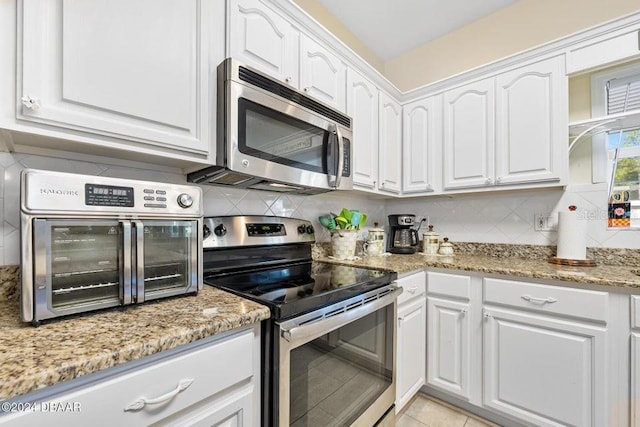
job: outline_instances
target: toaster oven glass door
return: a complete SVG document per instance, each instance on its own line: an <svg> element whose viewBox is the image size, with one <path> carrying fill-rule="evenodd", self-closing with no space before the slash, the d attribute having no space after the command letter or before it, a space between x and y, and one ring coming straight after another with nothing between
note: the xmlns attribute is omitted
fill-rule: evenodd
<svg viewBox="0 0 640 427"><path fill-rule="evenodd" d="M133 221L134 229L135 253L135 267L134 286L136 290L137 302L174 295L196 292L198 283L198 221L192 220L146 220L144 221Z"/></svg>
<svg viewBox="0 0 640 427"><path fill-rule="evenodd" d="M116 220L84 220L35 220L34 240L35 298L36 311L47 317L53 315L68 314L121 305L124 299L123 290L124 265L123 242L125 235L123 223Z"/></svg>

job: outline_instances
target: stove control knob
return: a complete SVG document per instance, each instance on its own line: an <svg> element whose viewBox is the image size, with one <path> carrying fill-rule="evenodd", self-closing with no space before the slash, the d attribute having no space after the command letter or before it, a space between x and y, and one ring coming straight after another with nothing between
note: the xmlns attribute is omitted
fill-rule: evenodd
<svg viewBox="0 0 640 427"><path fill-rule="evenodd" d="M297 228L298 234L304 234L306 232L306 228L305 225L299 225Z"/></svg>
<svg viewBox="0 0 640 427"><path fill-rule="evenodd" d="M306 233L308 234L312 234L314 233L314 229L312 225L307 225L306 228Z"/></svg>
<svg viewBox="0 0 640 427"><path fill-rule="evenodd" d="M223 223L214 228L214 231L215 235L221 237L226 235L227 234L227 230Z"/></svg>
<svg viewBox="0 0 640 427"><path fill-rule="evenodd" d="M178 205L183 208L188 208L192 206L193 204L193 199L189 194L183 193L178 196L177 201Z"/></svg>
<svg viewBox="0 0 640 427"><path fill-rule="evenodd" d="M211 235L211 230L207 224L203 225L203 238L205 239Z"/></svg>

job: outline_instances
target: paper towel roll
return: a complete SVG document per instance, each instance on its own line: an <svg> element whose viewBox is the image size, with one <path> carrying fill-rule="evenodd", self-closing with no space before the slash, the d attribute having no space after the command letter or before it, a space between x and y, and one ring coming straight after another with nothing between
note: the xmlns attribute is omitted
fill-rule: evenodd
<svg viewBox="0 0 640 427"><path fill-rule="evenodd" d="M577 260L586 260L586 229L587 221L580 218L577 211L568 211L566 212L559 212L558 221L558 231L557 254L557 258Z"/></svg>

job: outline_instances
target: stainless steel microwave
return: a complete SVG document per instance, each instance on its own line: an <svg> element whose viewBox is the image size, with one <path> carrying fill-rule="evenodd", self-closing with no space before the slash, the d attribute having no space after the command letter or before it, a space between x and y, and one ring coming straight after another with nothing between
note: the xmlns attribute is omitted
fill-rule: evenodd
<svg viewBox="0 0 640 427"><path fill-rule="evenodd" d="M352 119L341 112L265 75L230 58L218 66L217 144L215 165L188 174L188 181L203 184L235 185L244 188L305 194L314 194L334 190L350 190L353 184L352 159L353 155L352 132Z"/></svg>
<svg viewBox="0 0 640 427"><path fill-rule="evenodd" d="M42 320L99 309L122 306L170 296L197 293L202 287L202 189L196 186L161 183L26 169L21 176L21 312L22 320L38 325Z"/></svg>

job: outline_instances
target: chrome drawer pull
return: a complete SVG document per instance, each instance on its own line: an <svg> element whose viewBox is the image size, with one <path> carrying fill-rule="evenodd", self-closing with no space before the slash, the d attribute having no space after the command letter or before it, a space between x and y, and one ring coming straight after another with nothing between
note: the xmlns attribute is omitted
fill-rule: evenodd
<svg viewBox="0 0 640 427"><path fill-rule="evenodd" d="M176 388L173 390L165 394L155 398L149 399L142 397L139 398L126 407L125 406L124 411L137 411L142 409L147 405L151 405L160 404L170 400L176 396L181 392L185 390L193 383L194 379L189 378L180 380Z"/></svg>
<svg viewBox="0 0 640 427"><path fill-rule="evenodd" d="M544 304L549 303L549 304L557 302L558 301L554 298L549 297L547 298L543 298L533 297L529 295L525 295L521 296L521 298L526 301L539 304Z"/></svg>

